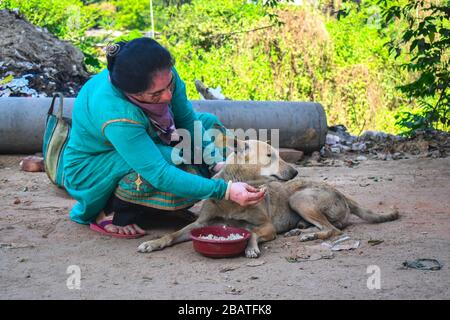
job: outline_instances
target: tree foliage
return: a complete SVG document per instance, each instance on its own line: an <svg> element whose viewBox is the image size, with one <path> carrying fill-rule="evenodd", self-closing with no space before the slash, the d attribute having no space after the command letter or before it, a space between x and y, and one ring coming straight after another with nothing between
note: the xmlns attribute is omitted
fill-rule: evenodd
<svg viewBox="0 0 450 320"><path fill-rule="evenodd" d="M417 111L405 111L397 114L397 124L404 128L404 133L409 134L418 129L434 128L448 130L450 126L450 6L450 0L428 1L423 0L407 1L390 1L382 0L378 2L382 5L384 24L391 24L400 21L404 22L398 36L391 39L387 44L390 53L395 53L395 59L406 54L407 62L402 64L402 68L417 75L412 82L401 85L399 89L409 97L418 99L420 107Z"/></svg>
<svg viewBox="0 0 450 320"><path fill-rule="evenodd" d="M266 100L317 101L325 107L329 123L346 125L355 135L366 129L382 130L394 133L411 131L417 128L432 127L448 129L448 29L448 1L369 0L313 1L314 5L292 6L287 1L273 0L153 0L156 38L176 56L177 68L187 84L188 96L193 99L199 98L194 86L194 80L199 79L211 87L221 87L225 95L236 100ZM122 34L119 39L130 40L147 34L151 27L149 0L2 0L0 8L18 8L20 13L33 23L46 28L58 37L71 41L84 52L89 70L94 73L105 67L105 59L102 47L115 39L108 35L113 32ZM100 31L101 36L92 36L93 31Z"/></svg>

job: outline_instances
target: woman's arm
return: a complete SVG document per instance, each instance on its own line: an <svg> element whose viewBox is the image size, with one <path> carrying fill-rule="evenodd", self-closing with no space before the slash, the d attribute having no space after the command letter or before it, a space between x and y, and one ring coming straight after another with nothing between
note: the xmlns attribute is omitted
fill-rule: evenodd
<svg viewBox="0 0 450 320"><path fill-rule="evenodd" d="M144 125L125 122L114 122L107 125L104 131L106 137L129 165L146 180L159 190L172 193L178 196L199 199L215 198L220 199L224 197L227 187L227 183L221 179L209 179L186 172L168 163L164 158L155 144L146 131Z"/></svg>

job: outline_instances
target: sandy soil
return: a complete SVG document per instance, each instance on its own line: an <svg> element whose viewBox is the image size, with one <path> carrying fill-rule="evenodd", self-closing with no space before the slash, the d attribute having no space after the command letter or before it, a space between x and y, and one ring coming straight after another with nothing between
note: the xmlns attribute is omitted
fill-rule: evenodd
<svg viewBox="0 0 450 320"><path fill-rule="evenodd" d="M321 242L302 243L295 237L279 236L276 240L263 245L262 255L257 261L241 257L226 259L210 259L196 253L189 242L158 252L143 255L135 250L142 240L122 240L99 235L89 230L87 226L77 224L69 220L68 211L75 202L65 192L52 186L44 173L27 173L19 170L19 162L24 156L0 156L0 299L275 299L450 299L450 158L423 158L388 161L368 160L356 166L300 167L300 175L309 179L328 182L374 211L387 212L395 205L402 216L399 220L378 225L365 223L354 216L352 225L345 230L346 234L362 242L356 250L335 252L333 258L291 263L286 260L292 253ZM403 261L433 257L445 265L438 271L426 271L402 268ZM173 218L162 218L155 221L146 240L178 227L186 222ZM81 271L81 290L69 290L66 283L69 276L66 269L73 264L79 266ZM381 289L368 289L367 282L370 275L366 269L372 265L380 267ZM381 244L372 246L367 242L372 239L383 240Z"/></svg>

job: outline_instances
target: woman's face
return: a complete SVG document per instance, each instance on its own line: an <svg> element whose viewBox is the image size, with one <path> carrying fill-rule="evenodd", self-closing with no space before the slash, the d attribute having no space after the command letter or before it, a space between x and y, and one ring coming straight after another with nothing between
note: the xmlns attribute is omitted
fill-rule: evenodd
<svg viewBox="0 0 450 320"><path fill-rule="evenodd" d="M174 82L175 80L173 74L170 69L157 72L153 78L153 82L151 86L145 91L141 93L136 94L132 94L133 97L142 102L149 103L170 103L174 87Z"/></svg>

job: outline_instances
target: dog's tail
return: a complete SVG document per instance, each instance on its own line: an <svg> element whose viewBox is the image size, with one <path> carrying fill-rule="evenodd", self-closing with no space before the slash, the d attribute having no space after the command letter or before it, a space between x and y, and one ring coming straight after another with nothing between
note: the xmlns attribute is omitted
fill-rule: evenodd
<svg viewBox="0 0 450 320"><path fill-rule="evenodd" d="M396 220L399 216L398 210L396 209L392 212L388 214L377 214L372 211L368 209L363 208L358 204L354 201L352 199L346 198L348 206L349 206L351 213L355 214L356 215L362 219L373 223L379 223Z"/></svg>

